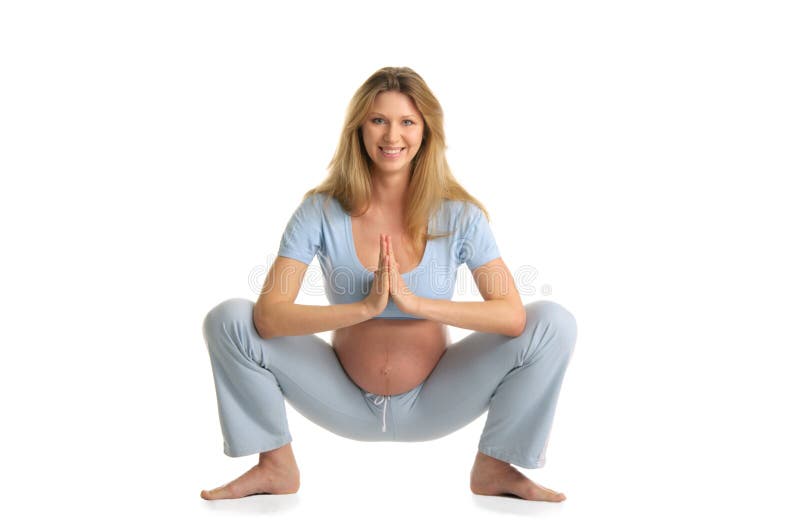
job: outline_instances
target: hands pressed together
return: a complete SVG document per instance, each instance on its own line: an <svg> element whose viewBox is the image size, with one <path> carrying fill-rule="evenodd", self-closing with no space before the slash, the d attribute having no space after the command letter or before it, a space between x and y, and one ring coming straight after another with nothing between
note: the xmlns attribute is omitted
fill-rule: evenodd
<svg viewBox="0 0 800 532"><path fill-rule="evenodd" d="M400 311L410 314L418 313L419 299L406 285L401 275L392 247L391 236L381 233L378 268L375 272L375 278L370 292L364 301L371 316L375 316L383 312L388 303L389 295Z"/></svg>

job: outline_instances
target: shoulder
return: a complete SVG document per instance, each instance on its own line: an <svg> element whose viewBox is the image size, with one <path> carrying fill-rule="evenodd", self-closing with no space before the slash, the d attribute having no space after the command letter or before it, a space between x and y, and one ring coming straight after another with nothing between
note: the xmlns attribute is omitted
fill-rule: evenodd
<svg viewBox="0 0 800 532"><path fill-rule="evenodd" d="M319 193L313 193L308 195L304 195L300 203L301 206L314 207L318 207L322 205L329 196L327 194Z"/></svg>
<svg viewBox="0 0 800 532"><path fill-rule="evenodd" d="M454 227L462 229L467 229L485 217L484 213L478 205L466 200L444 200L442 208L450 222Z"/></svg>
<svg viewBox="0 0 800 532"><path fill-rule="evenodd" d="M483 214L480 208L473 203L466 200L454 199L443 199L440 205L433 216L437 226L443 227L450 231L464 231L477 222Z"/></svg>
<svg viewBox="0 0 800 532"><path fill-rule="evenodd" d="M469 217L474 215L476 210L480 210L476 205L466 200L443 199L439 211L451 218L458 218L464 216Z"/></svg>
<svg viewBox="0 0 800 532"><path fill-rule="evenodd" d="M313 193L303 197L297 208L298 211L310 214L315 213L319 215L328 210L339 206L339 202L331 195L324 193Z"/></svg>

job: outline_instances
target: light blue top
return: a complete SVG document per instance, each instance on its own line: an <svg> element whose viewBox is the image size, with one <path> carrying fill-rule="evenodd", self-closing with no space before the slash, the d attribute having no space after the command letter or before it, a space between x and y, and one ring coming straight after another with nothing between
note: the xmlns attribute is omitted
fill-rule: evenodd
<svg viewBox="0 0 800 532"><path fill-rule="evenodd" d="M278 255L295 259L308 264L317 256L325 279L326 295L331 304L351 303L363 300L370 292L374 274L363 266L357 256L353 238L351 218L335 198L318 193L303 200L292 215L281 238ZM429 218L428 232L435 234L453 232L448 236L428 241L421 261L415 269L401 275L409 289L418 296L433 299L451 299L454 291L458 267L465 262L471 271L500 255L498 248L485 215L476 205L466 201L445 200L437 212ZM377 318L410 319L423 319L400 311L390 296L387 306Z"/></svg>

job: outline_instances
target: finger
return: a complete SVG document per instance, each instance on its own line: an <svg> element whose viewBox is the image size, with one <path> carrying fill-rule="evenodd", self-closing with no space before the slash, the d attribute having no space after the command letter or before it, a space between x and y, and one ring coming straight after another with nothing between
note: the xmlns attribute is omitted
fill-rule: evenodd
<svg viewBox="0 0 800 532"><path fill-rule="evenodd" d="M384 252L384 269L384 273L388 275L390 268L390 263L388 259L388 255L385 252L386 252L385 245L385 237L382 243L382 248Z"/></svg>
<svg viewBox="0 0 800 532"><path fill-rule="evenodd" d="M388 259L388 254L386 254L385 243L385 238L382 243L382 247L384 254L384 268L385 272L388 272L390 268L390 263Z"/></svg>

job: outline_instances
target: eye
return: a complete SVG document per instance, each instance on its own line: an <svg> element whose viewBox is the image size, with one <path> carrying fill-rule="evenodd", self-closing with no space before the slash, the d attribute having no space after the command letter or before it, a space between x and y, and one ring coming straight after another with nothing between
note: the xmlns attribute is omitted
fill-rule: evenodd
<svg viewBox="0 0 800 532"><path fill-rule="evenodd" d="M371 122L377 124L381 124L384 119L382 118L376 117L371 120ZM407 125L413 125L416 123L412 120L410 119L406 119L402 122L407 123Z"/></svg>

